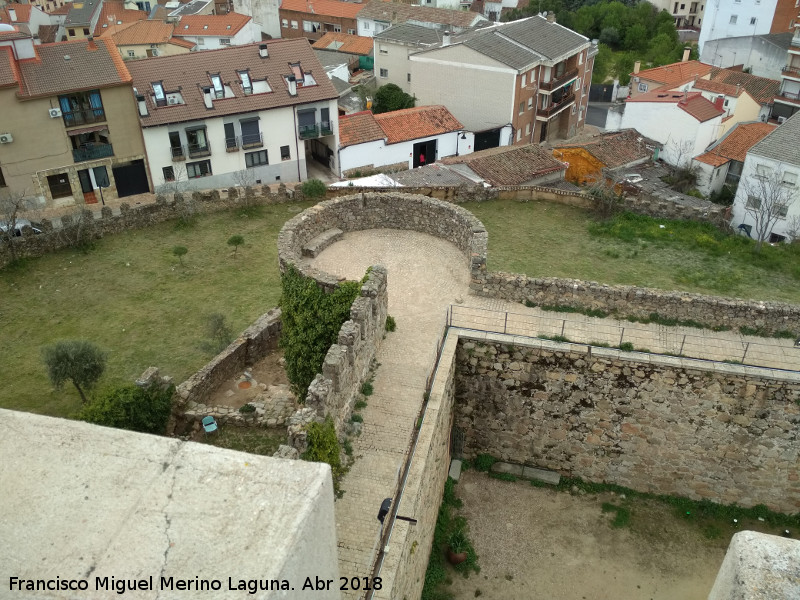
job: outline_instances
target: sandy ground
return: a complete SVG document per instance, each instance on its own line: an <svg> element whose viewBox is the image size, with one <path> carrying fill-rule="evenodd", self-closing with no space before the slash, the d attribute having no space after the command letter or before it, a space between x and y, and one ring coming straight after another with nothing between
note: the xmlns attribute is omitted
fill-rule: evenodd
<svg viewBox="0 0 800 600"><path fill-rule="evenodd" d="M450 589L459 600L478 597L488 600L524 599L529 600L706 600L725 554L729 536L714 540L707 540L697 526L676 517L670 508L661 504L640 501L630 504L632 515L630 525L620 529L611 528L612 513L602 513L602 502L626 503L614 494L578 495L533 487L526 481L508 482L491 479L485 474L467 470L455 489L465 505L459 512L467 517L481 572L466 579L453 571Z"/></svg>

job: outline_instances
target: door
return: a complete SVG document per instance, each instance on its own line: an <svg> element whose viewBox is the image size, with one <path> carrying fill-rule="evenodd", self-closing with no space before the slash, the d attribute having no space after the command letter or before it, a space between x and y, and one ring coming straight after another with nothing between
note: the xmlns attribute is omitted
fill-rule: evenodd
<svg viewBox="0 0 800 600"><path fill-rule="evenodd" d="M429 164L436 162L436 154L437 140L428 140L430 141L420 142L413 145L413 150L412 154L413 160L413 168L417 168Z"/></svg>
<svg viewBox="0 0 800 600"><path fill-rule="evenodd" d="M541 144L547 140L547 136L548 122L543 120L542 125L540 132L540 136L539 141Z"/></svg>
<svg viewBox="0 0 800 600"><path fill-rule="evenodd" d="M84 169L77 172L80 183L84 201L87 204L92 204L97 203L97 198L95 194L94 189L90 173L88 169Z"/></svg>
<svg viewBox="0 0 800 600"><path fill-rule="evenodd" d="M478 151L486 149L498 147L500 144L500 129L496 129L475 133L474 151Z"/></svg>
<svg viewBox="0 0 800 600"><path fill-rule="evenodd" d="M137 194L146 193L150 191L145 168L144 161L140 159L127 164L112 167L112 172L117 188L118 196L120 198Z"/></svg>

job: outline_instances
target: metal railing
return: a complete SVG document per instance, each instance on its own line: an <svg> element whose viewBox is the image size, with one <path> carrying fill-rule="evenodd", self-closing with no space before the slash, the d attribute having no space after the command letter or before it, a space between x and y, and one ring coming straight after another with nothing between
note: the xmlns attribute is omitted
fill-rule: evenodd
<svg viewBox="0 0 800 600"><path fill-rule="evenodd" d="M186 151L185 146L172 146L171 151L172 161L182 161L186 159Z"/></svg>
<svg viewBox="0 0 800 600"><path fill-rule="evenodd" d="M540 82L539 85L540 90L548 91L552 91L567 83L571 79L577 78L578 73L578 69L574 68L555 78L548 82Z"/></svg>
<svg viewBox="0 0 800 600"><path fill-rule="evenodd" d="M575 93L571 93L564 96L556 102L545 108L540 108L538 111L538 115L545 116L549 117L558 111L566 107L575 100Z"/></svg>
<svg viewBox="0 0 800 600"><path fill-rule="evenodd" d="M227 138L226 136L225 141L226 152L235 152L239 150L239 146L240 142L238 137L233 137Z"/></svg>
<svg viewBox="0 0 800 600"><path fill-rule="evenodd" d="M800 66L789 65L785 65L787 66L782 67L782 72L786 73L790 73L796 76L800 76Z"/></svg>
<svg viewBox="0 0 800 600"><path fill-rule="evenodd" d="M90 143L72 150L74 162L79 162L103 158L113 156L113 148L112 144L94 143Z"/></svg>
<svg viewBox="0 0 800 600"><path fill-rule="evenodd" d="M674 356L796 371L800 369L800 348L795 347L792 340L774 340L772 345L748 340L736 333L727 338L716 335L704 335L700 329L697 334L680 332L681 327L659 326L648 328L631 324L616 324L609 319L591 318L568 319L537 314L526 314L452 305L449 312L449 326L481 331L542 338L598 347L614 347L641 352Z"/></svg>
<svg viewBox="0 0 800 600"><path fill-rule="evenodd" d="M80 110L65 112L62 115L64 123L66 127L103 122L107 121L103 108L91 108L93 109Z"/></svg>
<svg viewBox="0 0 800 600"><path fill-rule="evenodd" d="M257 133L242 135L241 140L241 145L243 149L259 147L263 146L263 141L261 132Z"/></svg>
<svg viewBox="0 0 800 600"><path fill-rule="evenodd" d="M298 129L299 137L302 139L310 139L330 135L333 133L332 125L330 121L322 121L322 122L306 125L300 125Z"/></svg>
<svg viewBox="0 0 800 600"><path fill-rule="evenodd" d="M207 144L203 145L197 145L189 144L188 147L188 154L190 158L204 157L211 155L210 147Z"/></svg>

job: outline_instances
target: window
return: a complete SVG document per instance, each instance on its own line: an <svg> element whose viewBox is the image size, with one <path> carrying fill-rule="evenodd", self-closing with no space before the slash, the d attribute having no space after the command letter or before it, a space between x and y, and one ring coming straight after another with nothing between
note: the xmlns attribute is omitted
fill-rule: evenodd
<svg viewBox="0 0 800 600"><path fill-rule="evenodd" d="M772 169L768 165L758 164L757 167L755 176L758 178L764 178L769 177L772 173Z"/></svg>
<svg viewBox="0 0 800 600"><path fill-rule="evenodd" d="M269 164L267 150L262 150L254 152L245 153L245 161L248 168L256 166L265 165Z"/></svg>
<svg viewBox="0 0 800 600"><path fill-rule="evenodd" d="M648 91L648 84L644 83L639 83L638 86L638 91L643 93Z"/></svg>
<svg viewBox="0 0 800 600"><path fill-rule="evenodd" d="M291 23L291 28L294 29L298 29L298 22L294 20L292 20Z"/></svg>
<svg viewBox="0 0 800 600"><path fill-rule="evenodd" d="M681 10L684 10L685 8L685 4L681 4L680 6Z"/></svg>
<svg viewBox="0 0 800 600"><path fill-rule="evenodd" d="M290 160L291 156L290 155L290 148L287 144L287 146L281 146L280 150L281 154L281 160Z"/></svg>
<svg viewBox="0 0 800 600"><path fill-rule="evenodd" d="M530 135L530 125L528 122L525 127L525 134L526 136Z"/></svg>
<svg viewBox="0 0 800 600"><path fill-rule="evenodd" d="M184 150L181 141L179 132L169 132L169 139L172 157L175 158L182 158L184 155Z"/></svg>
<svg viewBox="0 0 800 600"><path fill-rule="evenodd" d="M245 95L251 94L253 91L252 82L248 71L239 71L238 73L240 77L242 87Z"/></svg>
<svg viewBox="0 0 800 600"><path fill-rule="evenodd" d="M732 15L730 18L729 24L736 24L738 19L738 15Z"/></svg>
<svg viewBox="0 0 800 600"><path fill-rule="evenodd" d="M74 29L70 29L69 28L68 33L70 37L74 37L75 35L75 31Z"/></svg>
<svg viewBox="0 0 800 600"><path fill-rule="evenodd" d="M171 182L175 181L175 174L173 166L169 166L162 169L163 172L164 182Z"/></svg>
<svg viewBox="0 0 800 600"><path fill-rule="evenodd" d="M2 173L2 168L0 168L0 187L7 187L3 172Z"/></svg>
<svg viewBox="0 0 800 600"><path fill-rule="evenodd" d="M190 156L210 154L209 148L207 143L206 130L205 126L200 128L186 130L188 149Z"/></svg>
<svg viewBox="0 0 800 600"><path fill-rule="evenodd" d="M347 32L347 33L351 35L355 35L356 34L356 30L352 29L348 29Z"/></svg>
<svg viewBox="0 0 800 600"><path fill-rule="evenodd" d="M379 45L379 53L383 55L387 55L388 54L388 50L385 45Z"/></svg>
<svg viewBox="0 0 800 600"><path fill-rule="evenodd" d="M369 30L370 28L370 24L367 20L365 23L364 21L364 28L365 30Z"/></svg>
<svg viewBox="0 0 800 600"><path fill-rule="evenodd" d="M582 108L579 111L579 116L578 121L584 120L583 119L583 114L584 112Z"/></svg>
<svg viewBox="0 0 800 600"><path fill-rule="evenodd" d="M578 64L579 66L583 64L583 56L584 52L582 50L579 55L579 60Z"/></svg>
<svg viewBox="0 0 800 600"><path fill-rule="evenodd" d="M789 172L784 172L782 178L782 183L787 186L792 186L792 187L796 186L797 178L797 174Z"/></svg>
<svg viewBox="0 0 800 600"><path fill-rule="evenodd" d="M205 160L193 163L187 163L186 167L187 171L187 177L191 179L208 176L212 174L211 168L211 164L209 160Z"/></svg>
<svg viewBox="0 0 800 600"><path fill-rule="evenodd" d="M746 207L752 209L759 209L761 206L761 199L755 196L749 195L747 199Z"/></svg>
<svg viewBox="0 0 800 600"><path fill-rule="evenodd" d="M231 43L231 39L229 38L220 38L219 42L221 46L222 45L230 45Z"/></svg>
<svg viewBox="0 0 800 600"><path fill-rule="evenodd" d="M521 114L524 112L524 102L520 102L519 105L518 109L518 113Z"/></svg>
<svg viewBox="0 0 800 600"><path fill-rule="evenodd" d="M516 140L519 141L521 140L522 130L520 129L518 129L517 132Z"/></svg>
<svg viewBox="0 0 800 600"><path fill-rule="evenodd" d="M229 152L238 150L238 146L236 137L235 132L235 126L233 122L224 123L224 130L226 150Z"/></svg>
<svg viewBox="0 0 800 600"><path fill-rule="evenodd" d="M90 35L90 30L87 28L83 28L83 34L86 36Z"/></svg>
<svg viewBox="0 0 800 600"><path fill-rule="evenodd" d="M341 32L341 25L339 24L334 24L333 27L333 31L336 32Z"/></svg>
<svg viewBox="0 0 800 600"><path fill-rule="evenodd" d="M197 45L200 46L204 46L205 44L205 38L203 37L198 37L197 40Z"/></svg>
<svg viewBox="0 0 800 600"><path fill-rule="evenodd" d="M789 208L788 204L779 204L775 206L776 210L776 213L778 217L782 218L786 218L788 214L788 208Z"/></svg>
<svg viewBox="0 0 800 600"><path fill-rule="evenodd" d="M289 26L289 24L288 19L282 19L282 28L288 28Z"/></svg>
<svg viewBox="0 0 800 600"><path fill-rule="evenodd" d="M135 56L135 51L131 50L128 50L127 52L127 56L131 58L134 58Z"/></svg>
<svg viewBox="0 0 800 600"><path fill-rule="evenodd" d="M105 121L105 115L99 89L86 92L79 92L58 97L63 119L65 126L70 126Z"/></svg>
<svg viewBox="0 0 800 600"><path fill-rule="evenodd" d="M521 76L520 83L520 87L523 88L526 86L526 74L524 74Z"/></svg>
<svg viewBox="0 0 800 600"><path fill-rule="evenodd" d="M532 97L528 99L528 110L531 110L533 106L533 99Z"/></svg>
<svg viewBox="0 0 800 600"><path fill-rule="evenodd" d="M409 73L407 73L407 82L411 83L411 74Z"/></svg>
<svg viewBox="0 0 800 600"><path fill-rule="evenodd" d="M577 106L573 104L572 108L571 109L571 114L574 115L576 114L577 110Z"/></svg>
<svg viewBox="0 0 800 600"><path fill-rule="evenodd" d="M303 22L303 28L305 32L315 33L320 30L321 27L319 22L304 21Z"/></svg>
<svg viewBox="0 0 800 600"><path fill-rule="evenodd" d="M210 75L213 86L215 98L219 99L224 98L224 91L221 80L220 74Z"/></svg>
<svg viewBox="0 0 800 600"><path fill-rule="evenodd" d="M756 17L751 17L750 21L750 25L756 25L757 19Z"/></svg>
<svg viewBox="0 0 800 600"><path fill-rule="evenodd" d="M388 76L388 69L381 68L380 71L380 77L383 78L387 78Z"/></svg>
<svg viewBox="0 0 800 600"><path fill-rule="evenodd" d="M241 120L240 123L242 134L242 147L250 147L259 146L262 144L261 135L259 128L259 119L255 119Z"/></svg>

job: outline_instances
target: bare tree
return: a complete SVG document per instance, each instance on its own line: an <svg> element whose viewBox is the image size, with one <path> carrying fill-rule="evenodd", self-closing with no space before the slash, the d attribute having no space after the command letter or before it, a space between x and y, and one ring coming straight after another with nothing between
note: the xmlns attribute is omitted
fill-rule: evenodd
<svg viewBox="0 0 800 600"><path fill-rule="evenodd" d="M670 153L674 158L674 166L671 185L673 189L682 193L687 193L691 190L696 187L698 176L698 168L693 164L692 157L694 149L694 142L691 140L672 140L667 144L670 149Z"/></svg>
<svg viewBox="0 0 800 600"><path fill-rule="evenodd" d="M759 164L756 172L741 183L745 195L744 205L745 211L753 221L754 237L756 241L756 252L760 251L764 241L770 236L778 220L786 217L795 200L794 195L794 182L789 182L787 175L781 167L775 169Z"/></svg>
<svg viewBox="0 0 800 600"><path fill-rule="evenodd" d="M33 201L24 191L13 191L6 189L0 191L0 242L7 247L11 258L11 262L15 262L17 258L16 253L16 242L18 225L22 218L22 214L32 210L34 206Z"/></svg>

